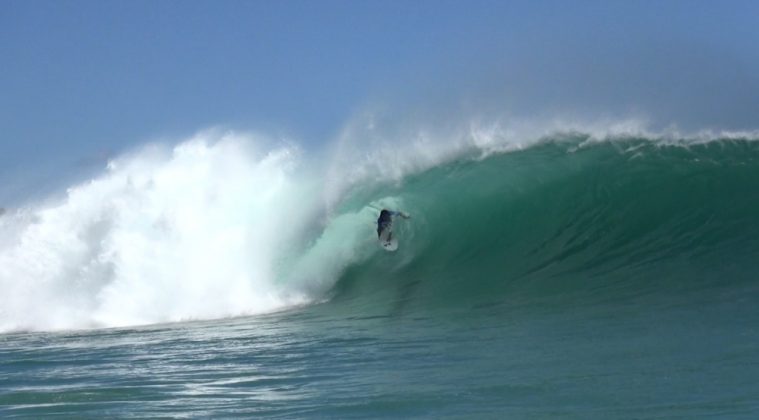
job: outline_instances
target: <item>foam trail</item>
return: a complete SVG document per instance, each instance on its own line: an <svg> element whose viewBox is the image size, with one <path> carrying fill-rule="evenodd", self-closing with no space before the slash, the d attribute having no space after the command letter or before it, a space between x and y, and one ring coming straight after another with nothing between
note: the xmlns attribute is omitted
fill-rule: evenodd
<svg viewBox="0 0 759 420"><path fill-rule="evenodd" d="M110 163L106 174L69 190L64 201L19 211L4 218L1 227L4 238L0 247L0 331L23 329L59 329L133 325L201 318L211 318L270 311L307 301L311 297L278 282L277 262L288 254L318 214L318 186L300 178L298 149L283 146L266 151L256 150L251 139L235 135L215 136L206 132L168 151L153 147Z"/></svg>

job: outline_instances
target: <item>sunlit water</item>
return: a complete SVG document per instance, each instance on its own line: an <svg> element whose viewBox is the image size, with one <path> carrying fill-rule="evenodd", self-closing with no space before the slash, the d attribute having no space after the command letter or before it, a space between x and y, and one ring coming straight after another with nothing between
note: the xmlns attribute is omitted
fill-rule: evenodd
<svg viewBox="0 0 759 420"><path fill-rule="evenodd" d="M0 336L0 414L4 417L38 417L58 415L65 417L224 417L255 416L278 417L496 417L506 414L516 418L571 417L585 418L632 417L641 418L711 416L753 418L759 411L759 317L754 306L758 290L743 290L747 298L731 303L733 296L710 297L697 306L688 302L689 296L674 300L552 309L549 304L540 310L510 309L500 304L471 307L435 316L406 315L402 312L370 317L334 317L318 307L267 316L122 329L59 333L25 333Z"/></svg>

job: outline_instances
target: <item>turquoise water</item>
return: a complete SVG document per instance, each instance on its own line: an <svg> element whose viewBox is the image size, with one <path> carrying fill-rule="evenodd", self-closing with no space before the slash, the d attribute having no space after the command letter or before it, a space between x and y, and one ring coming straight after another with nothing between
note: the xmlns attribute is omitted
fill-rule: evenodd
<svg viewBox="0 0 759 420"><path fill-rule="evenodd" d="M569 417L585 418L698 416L753 417L759 408L756 383L757 369L756 292L734 291L708 300L702 296L681 296L656 302L627 301L559 309L526 310L499 306L464 307L446 317L403 315L337 317L324 315L321 308L271 316L131 329L72 333L8 335L2 338L2 391L0 401L3 417L17 416L214 417L222 416L313 417L496 417L505 414L520 418Z"/></svg>
<svg viewBox="0 0 759 420"><path fill-rule="evenodd" d="M544 141L522 150L486 155L465 155L393 181L357 184L345 194L327 221L305 228L302 245L281 255L289 264L274 265L279 287L292 287L298 267L319 267L317 297L267 314L111 328L45 329L46 321L25 328L16 320L0 339L0 417L278 417L581 418L655 418L686 417L755 418L759 413L759 264L759 143L751 140L714 140L696 145L634 138L589 143L583 135ZM373 240L355 242L342 228L353 227L372 239L373 206L396 203L413 216L396 224L401 246L397 253L382 252ZM309 256L298 261L297 252L322 258L337 267L314 266ZM17 316L5 309L4 321Z"/></svg>

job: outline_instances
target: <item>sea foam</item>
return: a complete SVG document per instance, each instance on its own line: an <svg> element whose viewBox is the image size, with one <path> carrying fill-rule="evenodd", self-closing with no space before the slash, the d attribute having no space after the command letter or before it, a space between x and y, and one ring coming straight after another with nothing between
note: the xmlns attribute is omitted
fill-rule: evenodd
<svg viewBox="0 0 759 420"><path fill-rule="evenodd" d="M299 149L290 145L262 146L265 142L251 136L204 132L172 148L152 146L112 161L103 175L68 189L64 199L16 210L2 219L0 251L0 331L110 327L262 313L318 299L321 292L330 287L337 271L356 255L350 240L334 238L335 233L350 232L352 223L366 224L346 214L327 230L322 229L325 222L319 177L304 172ZM310 242L318 242L318 250L307 253L302 263L298 257ZM349 249L342 255L333 248ZM314 255L329 252L329 258Z"/></svg>

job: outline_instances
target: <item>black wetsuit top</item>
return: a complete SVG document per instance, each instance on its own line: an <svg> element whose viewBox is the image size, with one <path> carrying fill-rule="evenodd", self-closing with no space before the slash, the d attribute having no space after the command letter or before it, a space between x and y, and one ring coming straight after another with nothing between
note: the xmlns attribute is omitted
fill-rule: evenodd
<svg viewBox="0 0 759 420"><path fill-rule="evenodd" d="M377 229L378 236L380 236L382 231L391 225L392 221L392 216L397 213L387 210L383 209L380 213L380 215L377 221L378 226Z"/></svg>

